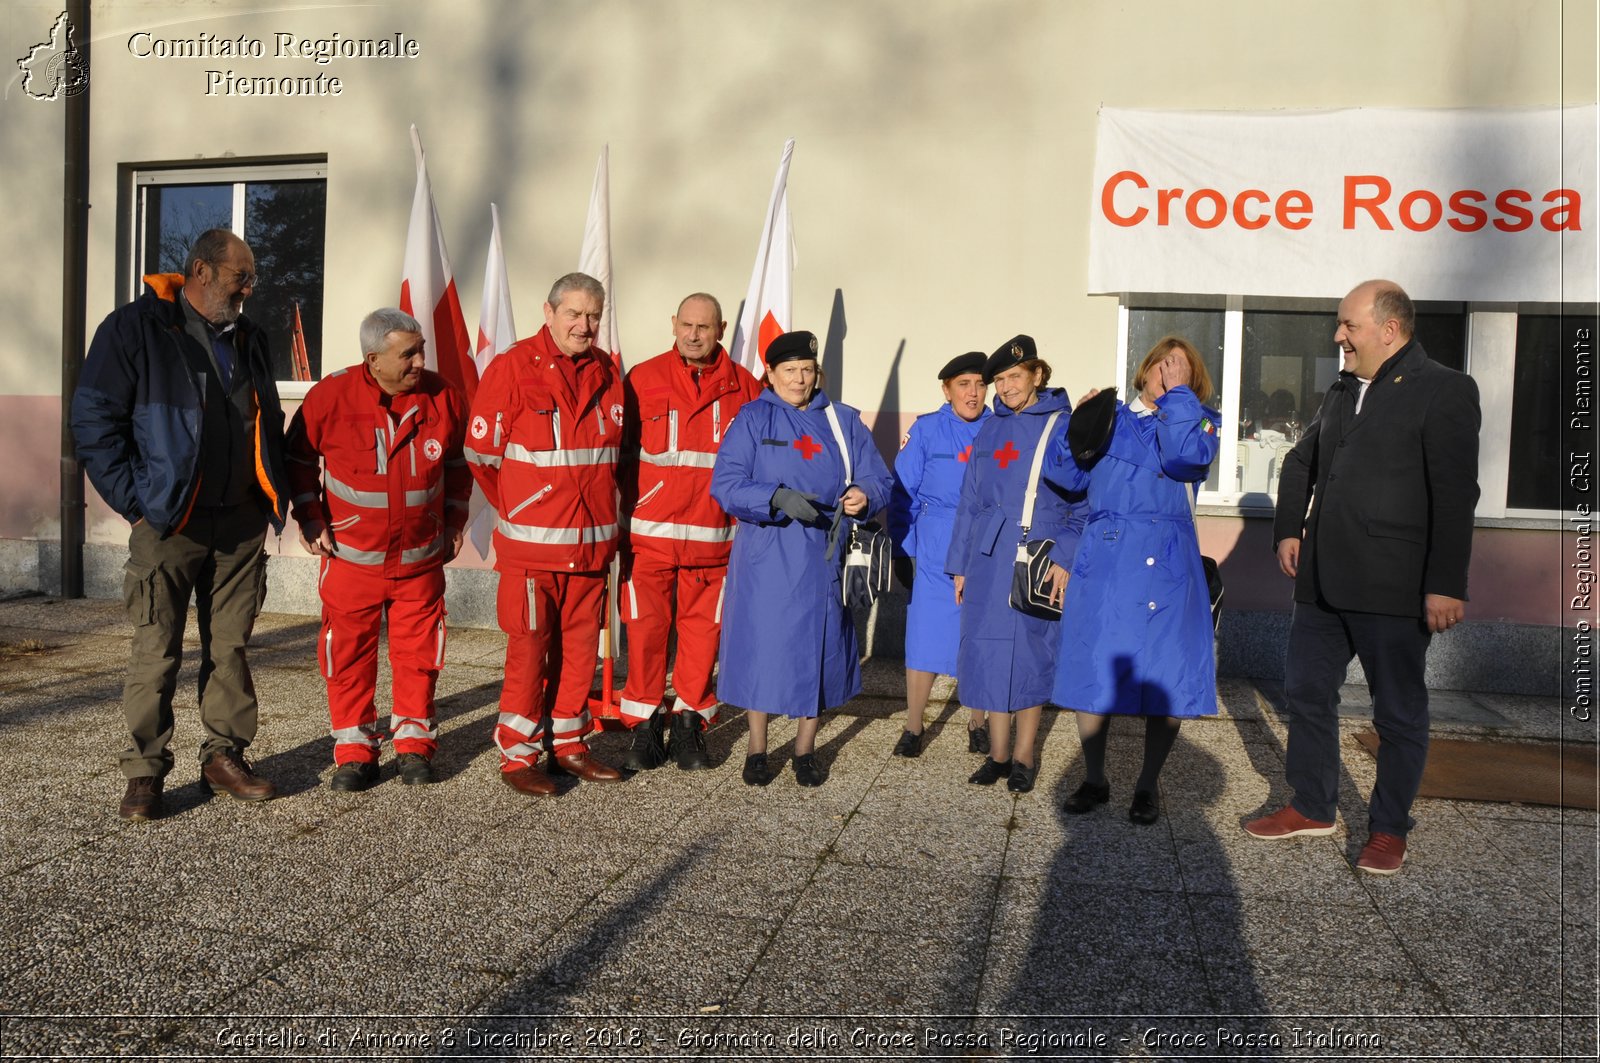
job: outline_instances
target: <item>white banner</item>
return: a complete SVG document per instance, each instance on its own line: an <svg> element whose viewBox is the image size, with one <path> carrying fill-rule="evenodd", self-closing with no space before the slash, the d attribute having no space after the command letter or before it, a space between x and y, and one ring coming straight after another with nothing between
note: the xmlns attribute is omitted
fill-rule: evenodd
<svg viewBox="0 0 1600 1063"><path fill-rule="evenodd" d="M1417 300L1585 302L1596 300L1596 106L1481 110L1348 110L1325 112L1168 112L1104 109L1100 112L1091 208L1089 292L1191 293L1339 298L1361 280L1380 275L1397 281Z"/></svg>

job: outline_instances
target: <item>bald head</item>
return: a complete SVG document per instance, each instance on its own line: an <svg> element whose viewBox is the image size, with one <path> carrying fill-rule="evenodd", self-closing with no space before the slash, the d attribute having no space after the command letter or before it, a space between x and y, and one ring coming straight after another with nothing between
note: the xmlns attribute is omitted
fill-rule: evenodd
<svg viewBox="0 0 1600 1063"><path fill-rule="evenodd" d="M1410 342L1415 330L1415 309L1411 299L1397 283L1376 278L1359 284L1340 302L1335 340L1344 352L1344 369L1363 379L1370 380L1389 357Z"/></svg>
<svg viewBox="0 0 1600 1063"><path fill-rule="evenodd" d="M725 331L726 323L722 318L720 304L713 296L705 293L695 293L684 298L672 320L676 350L689 363L706 363L712 358Z"/></svg>

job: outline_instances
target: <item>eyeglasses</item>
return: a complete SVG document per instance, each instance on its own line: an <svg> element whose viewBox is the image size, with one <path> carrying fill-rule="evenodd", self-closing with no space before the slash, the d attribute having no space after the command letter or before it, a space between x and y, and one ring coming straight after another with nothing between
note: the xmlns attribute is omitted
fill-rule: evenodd
<svg viewBox="0 0 1600 1063"><path fill-rule="evenodd" d="M260 276L252 272L248 272L226 265L219 265L217 269L230 271L238 276L240 288L248 287L253 288L257 286L260 280Z"/></svg>

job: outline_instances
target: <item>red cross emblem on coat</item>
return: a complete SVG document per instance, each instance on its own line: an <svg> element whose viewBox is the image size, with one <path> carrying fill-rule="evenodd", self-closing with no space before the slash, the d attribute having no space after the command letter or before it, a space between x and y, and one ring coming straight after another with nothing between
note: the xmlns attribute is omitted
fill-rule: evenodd
<svg viewBox="0 0 1600 1063"><path fill-rule="evenodd" d="M957 454L957 460L962 463L968 463L974 446L971 443Z"/></svg>
<svg viewBox="0 0 1600 1063"><path fill-rule="evenodd" d="M804 459L809 461L824 448L818 443L816 443L808 433L794 442L793 446L800 451Z"/></svg>
<svg viewBox="0 0 1600 1063"><path fill-rule="evenodd" d="M1021 457L1020 453L1015 447L1013 441L1008 440L1003 448L995 451L993 455L1001 469L1005 469L1009 463Z"/></svg>

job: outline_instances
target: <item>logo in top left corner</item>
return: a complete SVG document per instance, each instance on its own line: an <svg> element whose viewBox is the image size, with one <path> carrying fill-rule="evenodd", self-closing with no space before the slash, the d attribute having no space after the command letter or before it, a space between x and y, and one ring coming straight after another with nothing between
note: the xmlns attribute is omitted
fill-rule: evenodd
<svg viewBox="0 0 1600 1063"><path fill-rule="evenodd" d="M75 31L65 11L54 22L48 41L34 45L16 64L22 72L21 88L26 95L37 100L52 101L81 94L88 88L89 74L86 58L76 45L74 38Z"/></svg>

